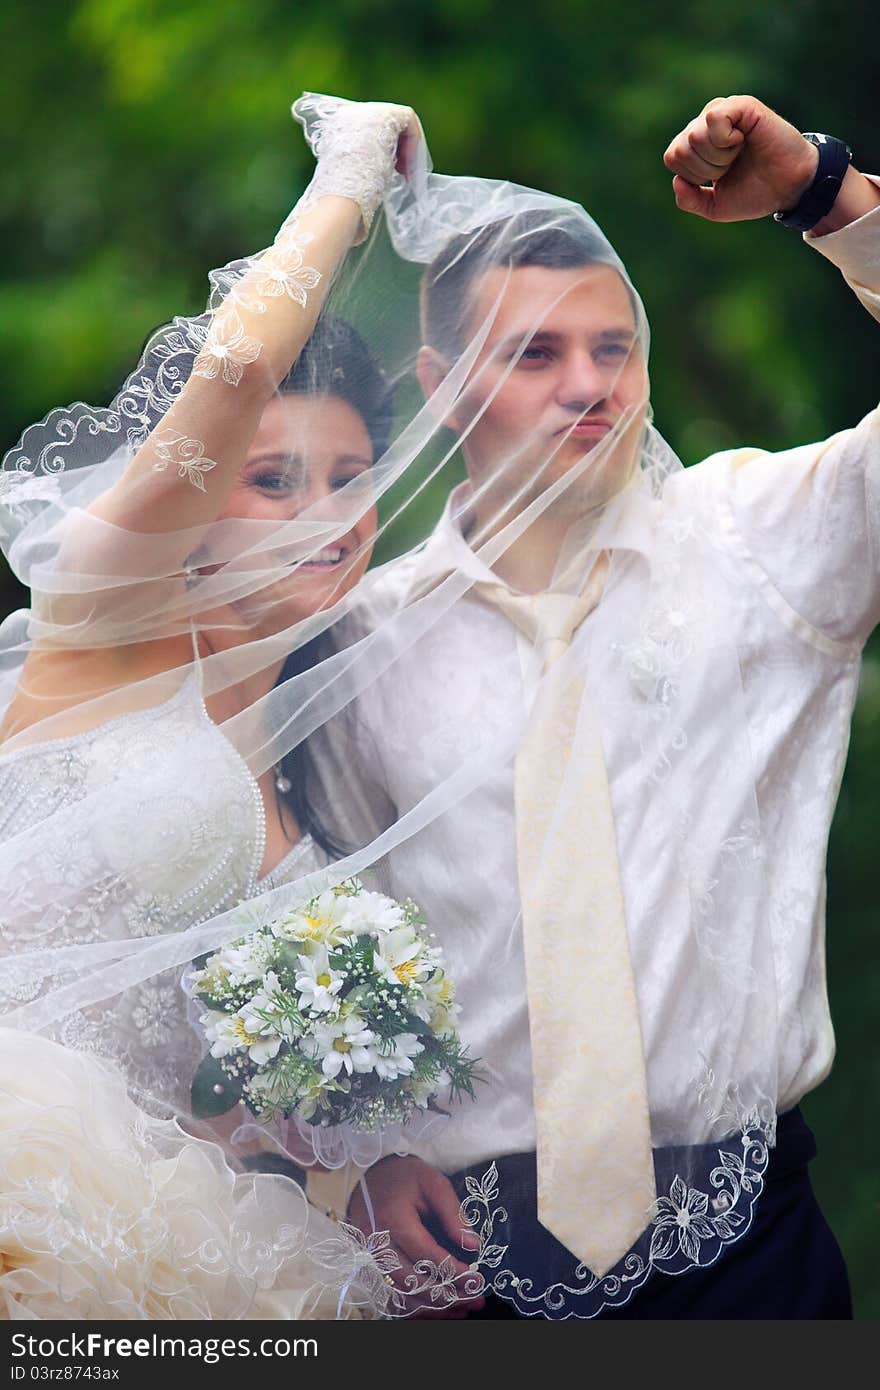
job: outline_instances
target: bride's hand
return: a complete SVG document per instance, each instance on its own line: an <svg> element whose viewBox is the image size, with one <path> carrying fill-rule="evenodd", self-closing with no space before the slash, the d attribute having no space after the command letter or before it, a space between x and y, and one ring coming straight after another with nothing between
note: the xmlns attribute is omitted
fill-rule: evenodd
<svg viewBox="0 0 880 1390"><path fill-rule="evenodd" d="M331 194L353 199L360 207L366 236L376 210L386 194L396 172L408 177L416 167L419 145L423 138L420 123L412 108L385 102L356 102L306 92L292 106L293 117L303 125L305 137L317 160L317 168L308 193L311 198Z"/></svg>

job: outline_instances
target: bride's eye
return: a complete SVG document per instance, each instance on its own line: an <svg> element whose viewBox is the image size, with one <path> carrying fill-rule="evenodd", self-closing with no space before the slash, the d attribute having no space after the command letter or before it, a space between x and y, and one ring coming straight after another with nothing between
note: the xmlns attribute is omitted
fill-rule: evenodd
<svg viewBox="0 0 880 1390"><path fill-rule="evenodd" d="M275 496L286 496L302 486L304 471L302 464L296 456L287 457L279 454L254 463L250 471L245 475L247 485L266 495Z"/></svg>
<svg viewBox="0 0 880 1390"><path fill-rule="evenodd" d="M343 475L336 475L331 479L330 484L331 489L335 491L342 490L360 476L360 473L351 473Z"/></svg>
<svg viewBox="0 0 880 1390"><path fill-rule="evenodd" d="M260 472L252 476L252 485L263 491L275 493L288 492L295 486L295 481L292 475L283 471L274 471L272 472Z"/></svg>

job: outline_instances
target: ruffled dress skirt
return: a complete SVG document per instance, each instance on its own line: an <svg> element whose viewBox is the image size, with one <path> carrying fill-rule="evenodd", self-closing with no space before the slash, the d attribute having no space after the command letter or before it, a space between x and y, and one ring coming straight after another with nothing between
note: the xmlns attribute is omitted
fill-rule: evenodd
<svg viewBox="0 0 880 1390"><path fill-rule="evenodd" d="M302 1189L287 1176L234 1173L220 1145L188 1135L175 1120L152 1118L131 1100L120 1072L109 1064L34 1035L0 1028L0 1317L15 1320L327 1319L381 1316L387 1285L366 1250L355 1238L308 1205Z"/></svg>

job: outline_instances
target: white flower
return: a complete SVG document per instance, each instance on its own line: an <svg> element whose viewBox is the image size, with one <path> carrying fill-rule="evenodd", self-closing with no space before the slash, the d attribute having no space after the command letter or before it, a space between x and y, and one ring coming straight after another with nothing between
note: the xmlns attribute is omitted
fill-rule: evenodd
<svg viewBox="0 0 880 1390"><path fill-rule="evenodd" d="M260 1065L272 1060L277 1054L280 1048L282 1039L276 1034L271 1034L267 1036L251 1035L248 1050L251 1060Z"/></svg>
<svg viewBox="0 0 880 1390"><path fill-rule="evenodd" d="M701 1242L719 1234L716 1228L717 1221L721 1221L729 1228L730 1218L717 1218L715 1222L707 1216L708 1195L696 1189L689 1188L680 1176L676 1175L671 1185L669 1195L656 1198L656 1213L653 1219L653 1231L651 1247L651 1259L666 1258L675 1247L685 1255L689 1262L696 1264L699 1260Z"/></svg>
<svg viewBox="0 0 880 1390"><path fill-rule="evenodd" d="M261 934L256 934L240 944L224 948L210 964L210 968L224 969L231 985L245 984L263 979L274 953L272 940Z"/></svg>
<svg viewBox="0 0 880 1390"><path fill-rule="evenodd" d="M334 1084L321 1076L316 1079L304 1079L293 1094L288 1092L287 1099L291 1104L295 1103L296 1111L303 1119L310 1119L314 1114L328 1089L332 1089ZM259 1109L274 1109L279 1098L276 1076L269 1071L265 1070L251 1077L246 1086L246 1093Z"/></svg>
<svg viewBox="0 0 880 1390"><path fill-rule="evenodd" d="M374 956L374 969L389 983L408 986L414 983L423 971L423 963L418 959L423 945L408 924L389 931L379 938Z"/></svg>
<svg viewBox="0 0 880 1390"><path fill-rule="evenodd" d="M212 1002L216 1002L216 995L225 995L229 988L229 981L224 967L217 957L213 957L204 969L193 972L189 979L189 984L193 990L203 995L214 996Z"/></svg>
<svg viewBox="0 0 880 1390"><path fill-rule="evenodd" d="M351 933L345 921L346 913L346 898L330 891L321 894L303 909L273 923L271 929L274 936L282 940L311 941L329 946L340 944L349 938Z"/></svg>
<svg viewBox="0 0 880 1390"><path fill-rule="evenodd" d="M189 437L166 426L153 431L151 438L156 457L152 470L163 473L169 464L176 465L180 479L187 479L201 491L205 491L204 474L216 467L217 463L205 456L203 442Z"/></svg>
<svg viewBox="0 0 880 1390"><path fill-rule="evenodd" d="M301 1048L315 1060L321 1059L322 1072L326 1077L335 1078L343 1068L350 1076L352 1072L365 1073L371 1071L378 1060L374 1045L378 1038L366 1026L363 1019L353 1012L347 1018L328 1023L316 1023L311 1039L302 1041Z"/></svg>
<svg viewBox="0 0 880 1390"><path fill-rule="evenodd" d="M239 292L239 298L249 307L259 309L263 307L259 302L262 297L274 298L286 294L296 303L303 307L307 305L307 291L316 287L322 279L322 274L317 269L304 265L303 246L305 239L299 239L289 234L280 234L273 247L266 251L256 264L251 280L246 289Z"/></svg>
<svg viewBox="0 0 880 1390"><path fill-rule="evenodd" d="M447 1071L442 1071L433 1078L413 1078L407 1083L406 1092L418 1106L425 1108L432 1097L437 1094L444 1088L449 1086L451 1079Z"/></svg>
<svg viewBox="0 0 880 1390"><path fill-rule="evenodd" d="M321 1082L316 1082L309 1085L305 1090L300 1093L297 1103L296 1110L302 1119L307 1120L312 1118L320 1105L326 1092L326 1088Z"/></svg>
<svg viewBox="0 0 880 1390"><path fill-rule="evenodd" d="M410 1075L414 1069L413 1057L423 1051L423 1045L413 1033L402 1033L394 1037L391 1044L392 1050L378 1053L376 1057L375 1068L377 1075L384 1080L394 1080L402 1076Z"/></svg>
<svg viewBox="0 0 880 1390"><path fill-rule="evenodd" d="M345 975L331 968L326 947L321 947L311 954L300 954L298 958L301 966L301 973L295 978L295 987L299 994L299 1009L309 1008L316 1012L327 1012L335 1008L337 1004L336 996L345 982Z"/></svg>
<svg viewBox="0 0 880 1390"><path fill-rule="evenodd" d="M259 357L262 347L261 342L246 335L239 315L228 307L216 316L206 337L204 345L194 361L193 374L215 380L221 373L224 381L232 385L239 385L243 372L243 366L254 361Z"/></svg>
<svg viewBox="0 0 880 1390"><path fill-rule="evenodd" d="M132 1021L146 1045L161 1046L172 1041L179 1017L179 996L177 990L170 986L145 983L137 989L137 1002L132 1011Z"/></svg>
<svg viewBox="0 0 880 1390"><path fill-rule="evenodd" d="M123 912L134 935L149 936L160 934L168 928L171 921L171 900L165 895L144 891L135 894L129 902L123 904Z"/></svg>
<svg viewBox="0 0 880 1390"><path fill-rule="evenodd" d="M269 1061L277 1055L282 1042L291 1032L289 1024L278 1012L276 994L280 987L276 976L268 971L264 986L249 1002L236 1012L232 1013L211 1010L202 1015L200 1021L211 1044L211 1056L221 1058L235 1051L247 1051L251 1059L259 1065Z"/></svg>
<svg viewBox="0 0 880 1390"><path fill-rule="evenodd" d="M210 1010L200 1016L200 1023L210 1044L210 1055L216 1058L222 1058L234 1052L244 1050L248 1047L251 1040L244 1027L238 1013L234 1013Z"/></svg>
<svg viewBox="0 0 880 1390"><path fill-rule="evenodd" d="M383 894L362 889L353 895L339 898L345 909L345 920L351 934L377 936L385 932L390 932L401 926L405 919L404 911L400 904Z"/></svg>
<svg viewBox="0 0 880 1390"><path fill-rule="evenodd" d="M435 1035L454 1030L460 1008L454 1001L454 989L450 977L441 969L436 969L428 981L422 985L423 998L414 1001L410 1006L414 1013L428 1023Z"/></svg>
<svg viewBox="0 0 880 1390"><path fill-rule="evenodd" d="M249 1054L252 1060L260 1064L277 1056L282 1040L292 1038L292 1027L280 1007L279 994L284 994L277 976L271 971L267 971L263 987L238 1011L243 1027L252 1040L249 1044Z"/></svg>

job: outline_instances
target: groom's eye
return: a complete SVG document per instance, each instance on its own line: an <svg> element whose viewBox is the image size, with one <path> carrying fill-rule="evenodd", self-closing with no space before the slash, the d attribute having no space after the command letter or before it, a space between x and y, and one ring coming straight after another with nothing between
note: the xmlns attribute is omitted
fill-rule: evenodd
<svg viewBox="0 0 880 1390"><path fill-rule="evenodd" d="M595 356L597 361L601 364L616 364L626 360L630 354L631 346L621 343L610 343L604 345L597 350Z"/></svg>
<svg viewBox="0 0 880 1390"><path fill-rule="evenodd" d="M533 365L542 363L550 360L550 354L547 348L537 346L531 346L525 348L520 355L519 360L526 365Z"/></svg>

